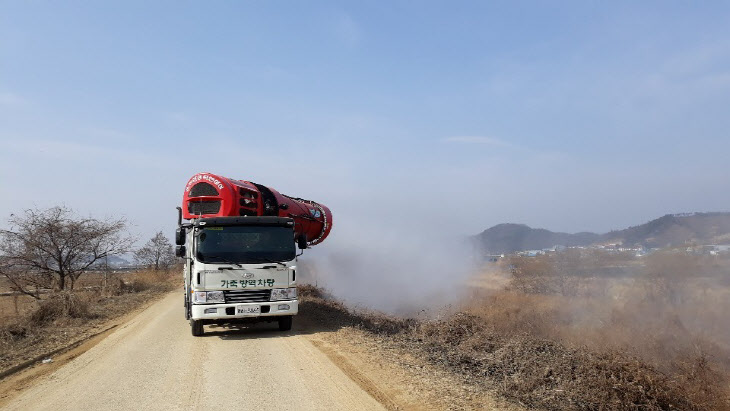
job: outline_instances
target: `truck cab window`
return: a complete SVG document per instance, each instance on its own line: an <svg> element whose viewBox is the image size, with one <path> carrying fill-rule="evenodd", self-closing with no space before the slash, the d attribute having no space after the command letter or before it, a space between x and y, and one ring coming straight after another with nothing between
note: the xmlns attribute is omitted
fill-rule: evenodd
<svg viewBox="0 0 730 411"><path fill-rule="evenodd" d="M292 260L295 255L295 246L292 240L290 228L274 226L270 227L254 226L226 226L222 227L209 227L203 228L197 238L197 257L201 262L210 263L258 263L268 261L285 261Z"/></svg>

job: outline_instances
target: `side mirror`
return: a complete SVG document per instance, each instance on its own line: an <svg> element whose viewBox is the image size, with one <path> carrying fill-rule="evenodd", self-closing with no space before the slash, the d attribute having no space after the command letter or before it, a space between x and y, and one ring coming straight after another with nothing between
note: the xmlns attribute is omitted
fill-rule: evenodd
<svg viewBox="0 0 730 411"><path fill-rule="evenodd" d="M176 245L183 245L185 244L185 240L186 230L182 228L177 228L176 230L175 237L175 241Z"/></svg>
<svg viewBox="0 0 730 411"><path fill-rule="evenodd" d="M185 257L186 251L186 247L183 245L177 245L175 248L175 255L178 257Z"/></svg>
<svg viewBox="0 0 730 411"><path fill-rule="evenodd" d="M308 246L306 236L302 235L299 235L296 240L298 248L301 250L308 248Z"/></svg>

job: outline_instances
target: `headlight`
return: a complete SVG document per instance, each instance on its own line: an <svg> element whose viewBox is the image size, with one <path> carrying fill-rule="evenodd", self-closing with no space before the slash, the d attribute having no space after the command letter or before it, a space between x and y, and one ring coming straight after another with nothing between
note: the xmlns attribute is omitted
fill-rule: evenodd
<svg viewBox="0 0 730 411"><path fill-rule="evenodd" d="M283 289L272 289L270 301L284 300L291 300L296 299L297 295L297 288L285 288Z"/></svg>
<svg viewBox="0 0 730 411"><path fill-rule="evenodd" d="M223 303L224 301L224 296L223 291L208 291L207 294L207 302L212 303Z"/></svg>
<svg viewBox="0 0 730 411"><path fill-rule="evenodd" d="M194 303L224 303L224 295L222 291L197 291L193 293L193 299Z"/></svg>

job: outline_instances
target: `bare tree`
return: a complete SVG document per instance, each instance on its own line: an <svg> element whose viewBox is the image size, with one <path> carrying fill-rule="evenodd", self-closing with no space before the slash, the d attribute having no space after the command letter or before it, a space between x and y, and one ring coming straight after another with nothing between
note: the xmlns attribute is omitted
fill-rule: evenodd
<svg viewBox="0 0 730 411"><path fill-rule="evenodd" d="M167 237L160 231L141 248L135 252L135 257L138 263L152 268L156 271L162 269L168 269L174 262L174 257L173 246Z"/></svg>
<svg viewBox="0 0 730 411"><path fill-rule="evenodd" d="M127 222L124 218L103 220L79 217L70 208L57 206L47 209L36 209L26 210L23 215L11 215L8 221L9 230L0 230L0 273L8 279L15 290L39 299L38 289L72 290L76 281L86 270L107 257L127 253L135 240L126 233Z"/></svg>

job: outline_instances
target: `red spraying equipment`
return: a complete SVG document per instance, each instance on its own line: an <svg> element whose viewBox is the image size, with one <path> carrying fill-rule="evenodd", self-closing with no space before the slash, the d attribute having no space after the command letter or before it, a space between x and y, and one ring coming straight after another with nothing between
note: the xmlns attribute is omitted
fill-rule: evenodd
<svg viewBox="0 0 730 411"><path fill-rule="evenodd" d="M328 236L332 227L332 215L330 210L325 206L316 202L284 195L269 187L252 182L227 178L209 173L197 173L189 180L185 188L182 207L182 215L186 219L233 216L268 216L289 217L295 220L295 235L298 239L303 236L308 246L319 244Z"/></svg>

